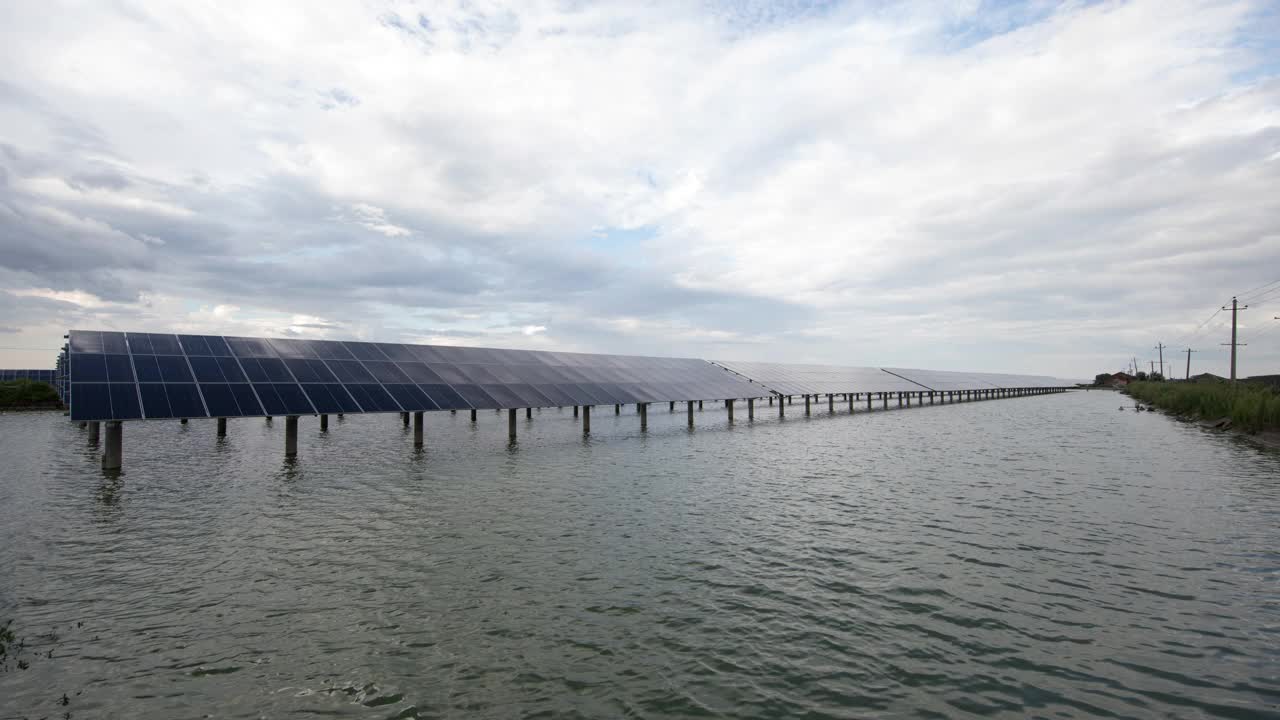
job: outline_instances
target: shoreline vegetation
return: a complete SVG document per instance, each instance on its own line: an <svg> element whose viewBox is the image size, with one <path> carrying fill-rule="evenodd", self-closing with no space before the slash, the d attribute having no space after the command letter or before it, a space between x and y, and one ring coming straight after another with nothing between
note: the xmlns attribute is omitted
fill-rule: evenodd
<svg viewBox="0 0 1280 720"><path fill-rule="evenodd" d="M1251 434L1280 430L1280 394L1266 385L1247 383L1196 383L1155 381L1157 382L1132 382L1125 389L1130 396L1175 415L1195 420L1215 422L1229 418L1231 428Z"/></svg>
<svg viewBox="0 0 1280 720"><path fill-rule="evenodd" d="M55 389L47 383L22 379L18 380L0 382L0 410L38 410L59 409L63 407Z"/></svg>

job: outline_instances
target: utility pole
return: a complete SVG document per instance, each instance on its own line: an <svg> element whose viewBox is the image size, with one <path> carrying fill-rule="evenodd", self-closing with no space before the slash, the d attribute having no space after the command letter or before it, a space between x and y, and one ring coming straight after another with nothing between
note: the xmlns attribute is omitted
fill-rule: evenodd
<svg viewBox="0 0 1280 720"><path fill-rule="evenodd" d="M1165 373L1165 365L1163 359L1163 349L1164 347L1161 341L1154 349L1157 349L1159 352L1159 360L1161 367L1161 374L1164 375Z"/></svg>
<svg viewBox="0 0 1280 720"><path fill-rule="evenodd" d="M1186 375L1185 379L1189 379L1190 357L1192 353L1197 351L1188 348L1186 350L1187 356L1186 371Z"/></svg>
<svg viewBox="0 0 1280 720"><path fill-rule="evenodd" d="M1152 361L1149 361L1150 367L1150 371L1152 377L1155 373L1154 368L1155 360L1150 360Z"/></svg>
<svg viewBox="0 0 1280 720"><path fill-rule="evenodd" d="M1236 382L1237 350L1238 346L1248 346L1237 342L1237 315L1239 311L1248 309L1248 305L1242 306L1238 306L1237 298L1233 296L1230 309L1232 313L1232 324L1231 341L1229 344L1231 348L1230 363L1230 379L1233 384ZM1222 308L1223 312L1228 309L1225 305Z"/></svg>

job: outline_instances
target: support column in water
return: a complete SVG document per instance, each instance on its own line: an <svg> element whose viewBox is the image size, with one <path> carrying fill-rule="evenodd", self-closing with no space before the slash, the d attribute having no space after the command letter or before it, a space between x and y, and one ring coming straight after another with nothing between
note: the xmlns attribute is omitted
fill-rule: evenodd
<svg viewBox="0 0 1280 720"><path fill-rule="evenodd" d="M217 437L225 437L227 433L227 418L217 418Z"/></svg>
<svg viewBox="0 0 1280 720"><path fill-rule="evenodd" d="M288 458L296 457L297 451L298 415L288 415L286 419L285 452L285 456Z"/></svg>
<svg viewBox="0 0 1280 720"><path fill-rule="evenodd" d="M693 402L689 401L687 404L688 426L691 430L694 426L694 409Z"/></svg>
<svg viewBox="0 0 1280 720"><path fill-rule="evenodd" d="M508 410L508 420L509 442L515 443L517 439L517 410L513 408Z"/></svg>
<svg viewBox="0 0 1280 720"><path fill-rule="evenodd" d="M583 430L583 434L590 434L591 418L591 405L583 406L582 424Z"/></svg>
<svg viewBox="0 0 1280 720"><path fill-rule="evenodd" d="M727 420L731 425L734 421L734 401L730 399L725 400L725 405L727 412Z"/></svg>
<svg viewBox="0 0 1280 720"><path fill-rule="evenodd" d="M470 421L474 424L477 420L477 411L474 409L470 409Z"/></svg>
<svg viewBox="0 0 1280 720"><path fill-rule="evenodd" d="M804 395L805 415L810 417L811 411L811 404L810 395L806 394Z"/></svg>
<svg viewBox="0 0 1280 720"><path fill-rule="evenodd" d="M640 427L641 431L647 431L647 403L638 403L637 406L638 413L640 417Z"/></svg>
<svg viewBox="0 0 1280 720"><path fill-rule="evenodd" d="M748 417L750 423L754 420L754 398L747 398L748 406Z"/></svg>
<svg viewBox="0 0 1280 720"><path fill-rule="evenodd" d="M100 421L93 421L88 423L88 442L92 445L97 445L100 440Z"/></svg>
<svg viewBox="0 0 1280 720"><path fill-rule="evenodd" d="M122 466L122 438L123 426L121 421L106 421L105 426L105 440L102 464L103 470L119 470Z"/></svg>
<svg viewBox="0 0 1280 720"><path fill-rule="evenodd" d="M418 411L413 413L413 424L414 430L413 434L414 440L414 448L422 448L424 444L424 412ZM322 422L322 429L324 428Z"/></svg>
<svg viewBox="0 0 1280 720"><path fill-rule="evenodd" d="M320 431L324 432L328 430L328 414L322 414L319 416L320 420Z"/></svg>

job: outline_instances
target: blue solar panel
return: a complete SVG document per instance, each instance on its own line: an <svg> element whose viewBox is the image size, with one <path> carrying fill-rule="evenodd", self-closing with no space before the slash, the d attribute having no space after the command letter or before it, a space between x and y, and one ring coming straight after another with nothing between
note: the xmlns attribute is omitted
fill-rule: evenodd
<svg viewBox="0 0 1280 720"><path fill-rule="evenodd" d="M73 331L58 366L64 370L59 377L75 419L113 419L279 415L348 412L394 412L446 409L502 408L763 397L768 391L700 360L378 343L183 335Z"/></svg>

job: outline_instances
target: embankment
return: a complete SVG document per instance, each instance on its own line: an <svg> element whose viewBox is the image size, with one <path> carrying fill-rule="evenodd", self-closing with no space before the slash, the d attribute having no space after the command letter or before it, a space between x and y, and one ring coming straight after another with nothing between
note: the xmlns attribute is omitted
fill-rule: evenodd
<svg viewBox="0 0 1280 720"><path fill-rule="evenodd" d="M1136 382L1128 385L1127 392L1134 397L1173 414L1201 420L1214 420L1229 418L1234 429L1250 433L1280 430L1280 394L1266 386L1243 383L1234 385L1223 383L1152 382Z"/></svg>

